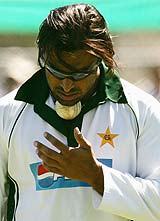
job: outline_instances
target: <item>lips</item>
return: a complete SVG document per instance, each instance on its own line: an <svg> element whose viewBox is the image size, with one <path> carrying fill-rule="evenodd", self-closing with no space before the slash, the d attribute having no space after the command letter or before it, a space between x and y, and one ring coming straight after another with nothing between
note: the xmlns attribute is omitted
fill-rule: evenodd
<svg viewBox="0 0 160 221"><path fill-rule="evenodd" d="M77 94L59 94L62 99L66 101L76 100L74 99L77 98Z"/></svg>
<svg viewBox="0 0 160 221"><path fill-rule="evenodd" d="M70 101L74 100L78 97L79 93L77 92L72 93L74 92L71 93L65 93L61 91L58 91L58 95L62 100L66 101Z"/></svg>

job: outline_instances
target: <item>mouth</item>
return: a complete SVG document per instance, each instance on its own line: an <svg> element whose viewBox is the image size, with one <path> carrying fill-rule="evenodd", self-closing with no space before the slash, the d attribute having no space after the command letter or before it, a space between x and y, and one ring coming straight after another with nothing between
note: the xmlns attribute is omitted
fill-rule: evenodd
<svg viewBox="0 0 160 221"><path fill-rule="evenodd" d="M75 92L77 93L69 93L59 92L58 94L59 98L65 102L66 101L73 101L77 100L78 96L79 98L79 93Z"/></svg>

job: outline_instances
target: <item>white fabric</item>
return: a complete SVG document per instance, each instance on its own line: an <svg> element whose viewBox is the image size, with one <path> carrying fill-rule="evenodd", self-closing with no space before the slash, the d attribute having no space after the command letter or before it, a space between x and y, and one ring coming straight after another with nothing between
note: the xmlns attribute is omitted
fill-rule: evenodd
<svg viewBox="0 0 160 221"><path fill-rule="evenodd" d="M11 136L9 150L8 143L10 134L17 116L24 106L23 102L13 100L16 92L11 93L0 100L0 206L0 220L6 220L6 210L5 208L8 191L6 187L7 172L17 182L19 196L15 213L15 221L33 221L37 220L56 221L126 221L130 220L139 221L160 221L160 138L159 134L160 128L160 104L153 98L130 84L123 82L128 100L136 115L139 126L139 136L138 140L136 139L137 133L137 125L135 116L128 104L119 104L111 102L101 105L85 114L82 125L82 133L91 143L97 158L100 159L103 166L104 180L104 193L102 197L97 194L91 187L80 184L62 177L56 174L54 176L54 186L50 185L49 188L40 182L44 179L54 175L47 173L37 174L41 167L41 162L35 152L34 141L38 140L54 149L45 139L42 134L46 131L50 132L67 145L67 138L39 117L34 111L32 105L28 104L25 108L15 126ZM105 134L108 128L111 134L115 134L112 145L107 142L102 146L102 139L98 134ZM49 97L47 101L48 105L53 107L52 99Z"/></svg>

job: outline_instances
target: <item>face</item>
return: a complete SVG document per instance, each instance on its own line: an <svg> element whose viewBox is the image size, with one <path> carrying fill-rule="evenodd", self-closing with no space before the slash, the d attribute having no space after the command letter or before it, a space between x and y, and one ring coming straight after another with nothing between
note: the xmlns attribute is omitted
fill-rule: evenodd
<svg viewBox="0 0 160 221"><path fill-rule="evenodd" d="M85 102L85 101L95 90L96 84L100 74L100 70L98 66L96 66L96 67L92 69L90 73L84 78L80 80L74 80L74 79L70 77L66 77L63 79L59 79L58 77L54 76L54 72L49 71L49 69L45 68L46 77L51 91L53 96L57 100L62 104L67 106L71 106L78 102L78 101L82 101ZM56 57L54 53L53 54L48 60L46 63L58 70L62 73L68 74L73 76L74 74L73 72L77 73L78 72L82 72L90 67L97 62L98 58L93 55L89 53L84 50L80 50L73 53L65 52L63 52L61 58L69 65L73 67L73 69L68 68L59 62L57 57ZM77 70L75 71L72 70Z"/></svg>

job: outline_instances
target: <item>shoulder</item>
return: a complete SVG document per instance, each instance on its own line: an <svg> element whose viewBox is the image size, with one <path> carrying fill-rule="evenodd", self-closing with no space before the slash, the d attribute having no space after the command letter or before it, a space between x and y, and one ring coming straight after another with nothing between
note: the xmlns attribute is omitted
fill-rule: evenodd
<svg viewBox="0 0 160 221"><path fill-rule="evenodd" d="M156 126L160 127L160 102L155 98L151 95L142 90L134 85L122 79L121 80L124 92L128 102L128 104L133 110L137 118L138 124L139 122L140 129L144 128L144 124L145 126L146 124L151 126L153 124L158 125Z"/></svg>
<svg viewBox="0 0 160 221"><path fill-rule="evenodd" d="M13 120L14 122L14 120L19 113L25 105L25 103L21 101L18 101L14 99L16 94L18 90L19 89L15 89L15 90L0 98L0 127L4 129L6 127L10 125Z"/></svg>
<svg viewBox="0 0 160 221"><path fill-rule="evenodd" d="M0 111L6 110L9 109L11 110L13 108L17 108L21 106L23 106L24 102L20 101L18 101L14 99L17 93L18 89L16 89L12 91L4 96L0 98Z"/></svg>
<svg viewBox="0 0 160 221"><path fill-rule="evenodd" d="M134 85L123 79L121 79L121 81L123 88L124 92L129 103L132 102L137 103L137 105L143 105L147 108L148 106L148 108L152 106L153 105L158 105L160 108L160 104L158 100L151 95Z"/></svg>

